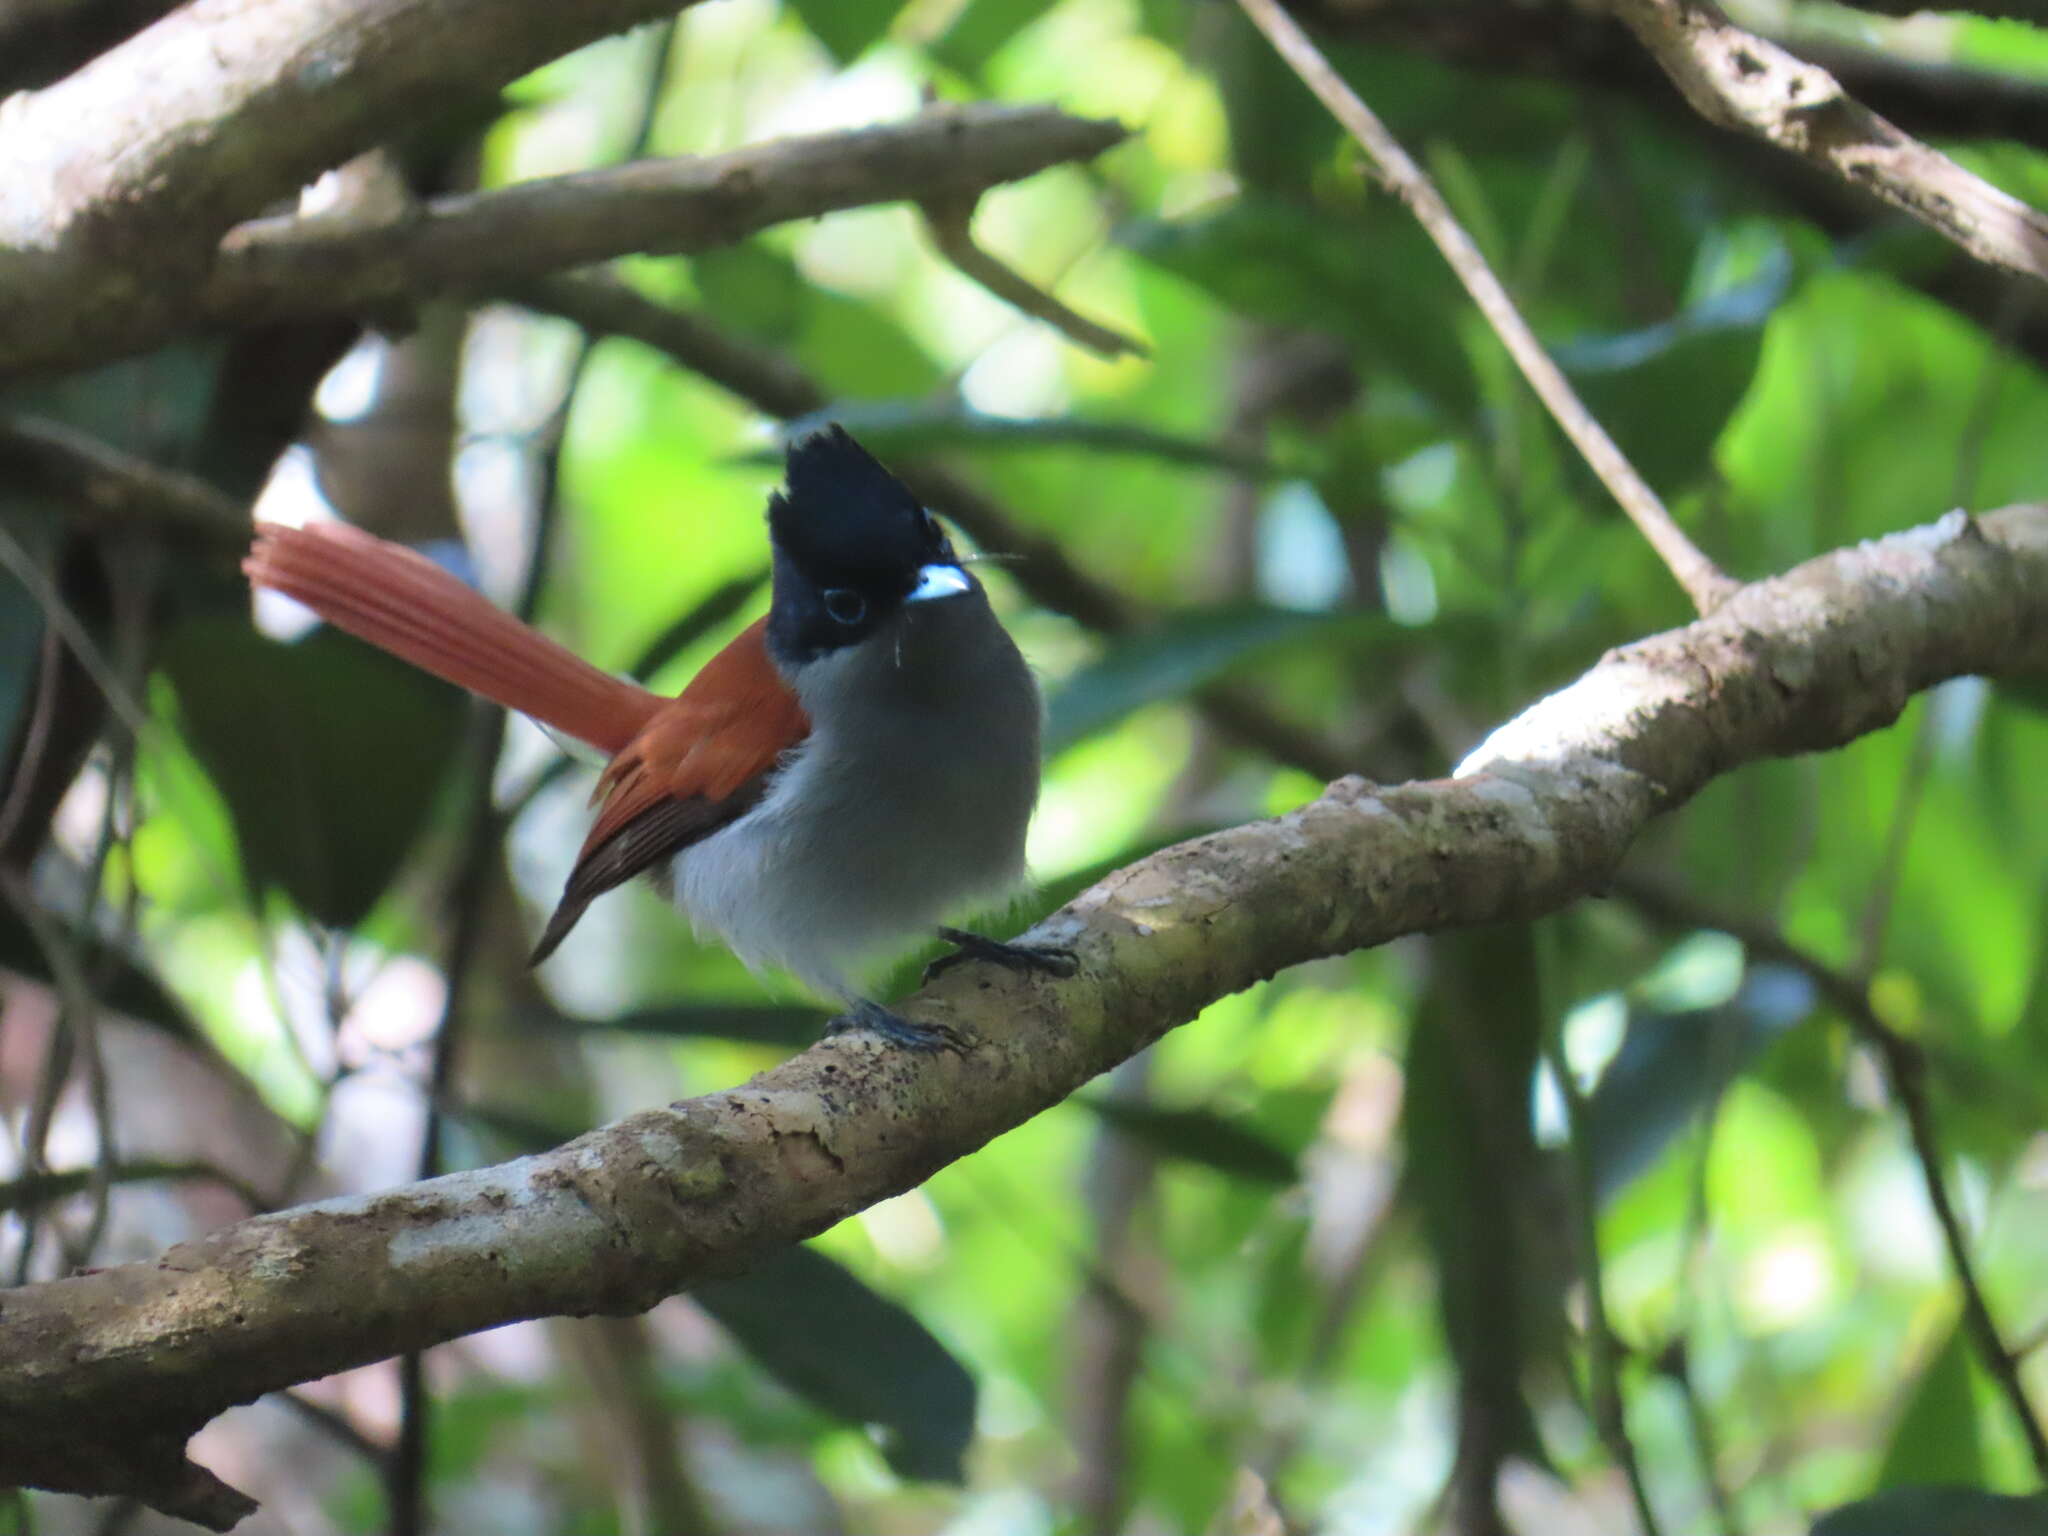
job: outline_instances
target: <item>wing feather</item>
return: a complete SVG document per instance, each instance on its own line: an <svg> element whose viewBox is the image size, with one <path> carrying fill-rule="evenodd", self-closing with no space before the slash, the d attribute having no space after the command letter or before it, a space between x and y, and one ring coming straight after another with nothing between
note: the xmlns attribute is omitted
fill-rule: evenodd
<svg viewBox="0 0 2048 1536"><path fill-rule="evenodd" d="M537 965L559 945L593 899L747 813L766 793L784 757L808 735L809 720L766 651L764 619L746 629L706 665L676 699L665 704L630 743L615 756L599 780L594 797L602 806L531 961Z"/></svg>

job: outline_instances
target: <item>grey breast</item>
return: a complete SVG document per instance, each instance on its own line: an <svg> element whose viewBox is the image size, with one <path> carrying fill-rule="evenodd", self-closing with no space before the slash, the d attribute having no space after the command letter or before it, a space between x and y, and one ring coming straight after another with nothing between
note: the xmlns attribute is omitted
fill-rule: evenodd
<svg viewBox="0 0 2048 1536"><path fill-rule="evenodd" d="M887 629L854 648L812 662L795 681L814 727L806 755L831 770L812 779L813 806L821 813L805 831L818 862L850 872L844 899L866 907L878 932L936 919L974 900L999 895L1022 881L1024 838L1039 787L1040 704L1034 678L978 589L961 597L907 606Z"/></svg>

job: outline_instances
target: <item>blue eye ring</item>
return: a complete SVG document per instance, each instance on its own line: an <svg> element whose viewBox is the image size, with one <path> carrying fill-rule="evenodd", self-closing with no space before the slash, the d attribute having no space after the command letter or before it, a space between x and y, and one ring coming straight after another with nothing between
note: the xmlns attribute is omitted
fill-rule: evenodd
<svg viewBox="0 0 2048 1536"><path fill-rule="evenodd" d="M852 589L840 588L827 590L822 593L821 602L825 612L834 622L847 627L858 625L867 615L867 602L859 592Z"/></svg>

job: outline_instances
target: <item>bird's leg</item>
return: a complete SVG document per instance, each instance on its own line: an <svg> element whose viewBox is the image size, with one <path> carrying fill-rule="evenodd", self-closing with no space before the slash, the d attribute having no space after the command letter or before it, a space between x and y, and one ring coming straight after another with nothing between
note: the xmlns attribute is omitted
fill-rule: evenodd
<svg viewBox="0 0 2048 1536"><path fill-rule="evenodd" d="M1078 972L1078 960L1073 950L1062 946L1043 946L1004 942L957 928L941 927L936 930L939 937L955 946L955 952L935 959L927 965L923 974L926 982L959 964L969 961L983 961L1017 971L1034 971L1061 979L1070 978Z"/></svg>
<svg viewBox="0 0 2048 1536"><path fill-rule="evenodd" d="M834 1017L826 1024L825 1038L865 1030L907 1050L926 1053L947 1049L963 1055L972 1047L969 1037L947 1025L921 1023L907 1019L870 1000L859 999L845 1012Z"/></svg>

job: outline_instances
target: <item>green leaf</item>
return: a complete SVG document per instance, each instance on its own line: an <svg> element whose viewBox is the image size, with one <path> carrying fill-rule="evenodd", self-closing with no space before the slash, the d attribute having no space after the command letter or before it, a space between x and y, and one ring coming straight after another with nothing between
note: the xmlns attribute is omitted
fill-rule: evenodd
<svg viewBox="0 0 2048 1536"><path fill-rule="evenodd" d="M936 62L978 82L988 62L1010 39L1050 8L1050 0L967 0L941 35L930 44L927 51Z"/></svg>
<svg viewBox="0 0 2048 1536"><path fill-rule="evenodd" d="M1527 1111L1541 1040L1542 1018L1533 933L1528 927L1499 925L1431 936L1429 985L1415 1012L1406 1062L1407 1087L1401 1121L1406 1150L1404 1189L1420 1210L1422 1229L1434 1264L1444 1331L1470 1413L1489 1426L1503 1448L1543 1463L1546 1454L1522 1384L1525 1362L1541 1354L1529 1340L1533 1318L1551 1315L1559 1268L1556 1255L1540 1250L1535 1213L1553 1205Z"/></svg>
<svg viewBox="0 0 2048 1536"><path fill-rule="evenodd" d="M826 1018L820 1008L737 1003L679 1003L643 1009L608 1019L567 1018L561 1021L570 1028L597 1033L620 1032L684 1038L708 1037L797 1048L807 1047L818 1039Z"/></svg>
<svg viewBox="0 0 2048 1536"><path fill-rule="evenodd" d="M691 271L706 313L759 339L782 345L794 339L803 325L810 300L809 287L792 261L758 242L748 242L707 250L691 258Z"/></svg>
<svg viewBox="0 0 2048 1536"><path fill-rule="evenodd" d="M1263 194L1304 194L1311 188L1317 172L1330 164L1343 137L1341 128L1298 76L1235 7L1221 8L1207 19L1214 35L1207 49L1229 125L1229 151L1234 170L1245 185Z"/></svg>
<svg viewBox="0 0 2048 1536"><path fill-rule="evenodd" d="M812 33L841 64L851 63L886 32L898 9L897 0L791 0L792 7Z"/></svg>
<svg viewBox="0 0 2048 1536"><path fill-rule="evenodd" d="M0 570L0 763L12 763L16 724L26 707L39 669L43 623L41 612L30 592L8 571Z"/></svg>
<svg viewBox="0 0 2048 1536"><path fill-rule="evenodd" d="M907 1478L958 1483L964 1478L964 1455L974 1433L976 1384L960 1362L903 1306L876 1293L838 1263L810 1248L796 1246L768 1256L740 1276L702 1283L690 1293L778 1382L823 1411L846 1422L871 1426L892 1469Z"/></svg>
<svg viewBox="0 0 2048 1536"><path fill-rule="evenodd" d="M2048 1531L2048 1495L2002 1495L1965 1487L1917 1487L1892 1490L1824 1514L1811 1526L1811 1536L2044 1536Z"/></svg>
<svg viewBox="0 0 2048 1536"><path fill-rule="evenodd" d="M1940 1484L1981 1485L1990 1475L1973 1384L1971 1348L1964 1327L1958 1322L1924 1369L1896 1425L1876 1479L1878 1489L1905 1490Z"/></svg>
<svg viewBox="0 0 2048 1536"><path fill-rule="evenodd" d="M1148 704L1183 696L1259 653L1319 631L1347 630L1379 637L1391 636L1392 627L1376 616L1354 612L1322 613L1264 607L1240 607L1182 613L1158 628L1116 640L1100 658L1073 674L1049 699L1044 748L1050 756L1106 728Z"/></svg>
<svg viewBox="0 0 2048 1536"><path fill-rule="evenodd" d="M1778 966L1751 970L1736 995L1721 1007L1677 1013L1642 1013L1631 1016L1620 1048L1589 1099L1584 1125L1597 1198L1604 1203L1654 1163L1658 1155L1766 1045L1810 1015L1815 991L1805 976Z"/></svg>
<svg viewBox="0 0 2048 1536"><path fill-rule="evenodd" d="M1686 487L1711 471L1714 444L1754 380L1762 350L1764 326L1789 289L1791 262L1783 257L1761 275L1655 325L1620 334L1579 338L1553 348L1556 359L1572 378L1589 407L1648 481L1667 494Z"/></svg>
<svg viewBox="0 0 2048 1536"><path fill-rule="evenodd" d="M1138 1101L1089 1095L1074 1100L1106 1123L1159 1155L1205 1166L1238 1178L1283 1186L1293 1184L1299 1176L1295 1158L1246 1121L1205 1108L1172 1108Z"/></svg>
<svg viewBox="0 0 2048 1536"><path fill-rule="evenodd" d="M244 619L207 617L186 622L167 634L158 658L178 702L182 733L226 801L252 884L283 889L307 916L337 928L357 925L389 884L426 820L457 742L465 706L460 692L335 631L322 629L291 646L258 635Z"/></svg>
<svg viewBox="0 0 2048 1536"><path fill-rule="evenodd" d="M1176 221L1135 221L1121 228L1118 238L1140 256L1198 286L1242 315L1276 325L1335 334L1366 365L1391 371L1447 413L1463 419L1475 406L1475 380L1456 328L1444 317L1460 312L1457 287L1423 234L1393 209L1375 209L1361 218L1315 213L1286 204L1243 199L1207 215Z"/></svg>

